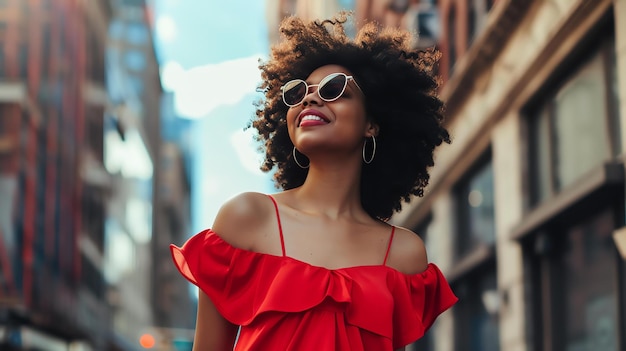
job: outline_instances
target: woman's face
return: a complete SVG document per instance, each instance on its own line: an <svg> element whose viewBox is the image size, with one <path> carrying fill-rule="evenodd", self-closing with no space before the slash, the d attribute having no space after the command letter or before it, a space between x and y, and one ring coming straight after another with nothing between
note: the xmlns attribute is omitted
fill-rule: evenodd
<svg viewBox="0 0 626 351"><path fill-rule="evenodd" d="M303 84L297 85L291 92L285 92L286 95L291 94L287 99L296 105L289 108L287 115L287 122L290 138L299 151L309 156L317 152L351 153L356 151L360 154L364 138L375 134L377 128L366 119L365 102L363 93L353 79L349 78L352 74L344 67L337 65L326 65L316 69L307 77L302 78L308 84L308 92ZM339 96L344 81L348 81L343 92ZM317 93L320 82L322 82L321 95ZM343 75L332 77L338 73L343 73ZM299 104L301 95L305 96Z"/></svg>

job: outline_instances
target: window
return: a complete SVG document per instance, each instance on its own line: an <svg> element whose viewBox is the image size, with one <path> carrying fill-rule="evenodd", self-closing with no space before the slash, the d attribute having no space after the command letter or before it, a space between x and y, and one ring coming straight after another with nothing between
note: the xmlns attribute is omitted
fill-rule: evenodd
<svg viewBox="0 0 626 351"><path fill-rule="evenodd" d="M408 20L409 29L418 32L417 47L423 48L427 47L431 47L439 43L441 28L440 14L437 6L433 4L420 3L418 6L414 5L418 9L414 10L409 9L408 15L414 16L414 20Z"/></svg>
<svg viewBox="0 0 626 351"><path fill-rule="evenodd" d="M0 41L0 78L6 78L6 73L7 75L6 68L6 62L5 53L4 42Z"/></svg>
<svg viewBox="0 0 626 351"><path fill-rule="evenodd" d="M499 308L499 299L496 280L495 261L482 269L464 277L454 284L453 289L460 300L454 308L455 324L455 349L470 351L499 351L499 330L497 316L497 312Z"/></svg>
<svg viewBox="0 0 626 351"><path fill-rule="evenodd" d="M21 78L25 78L27 77L28 67L28 48L27 44L20 44L19 47L19 73Z"/></svg>
<svg viewBox="0 0 626 351"><path fill-rule="evenodd" d="M473 351L499 351L499 333L497 317L499 306L499 297L497 287L497 271L495 253L495 217L493 183L494 178L490 147L476 162L463 179L457 183L453 190L456 209L456 227L455 252L457 264L454 268L452 286L460 301L454 309L455 323L455 349Z"/></svg>
<svg viewBox="0 0 626 351"><path fill-rule="evenodd" d="M149 38L149 34L146 26L141 23L136 22L130 23L126 26L126 33L128 42L137 45L142 45L146 44Z"/></svg>
<svg viewBox="0 0 626 351"><path fill-rule="evenodd" d="M124 23L118 20L113 20L109 26L109 34L111 38L115 39L119 39L123 38L124 34L125 27Z"/></svg>
<svg viewBox="0 0 626 351"><path fill-rule="evenodd" d="M482 31L486 24L488 14L493 4L493 1L485 0L468 0L468 33L467 42L468 48L474 40Z"/></svg>
<svg viewBox="0 0 626 351"><path fill-rule="evenodd" d="M458 258L462 258L480 246L489 245L493 245L495 241L493 178L493 170L489 151L478 163L476 167L471 171L466 178L458 183L454 190L457 218L457 235L456 254Z"/></svg>
<svg viewBox="0 0 626 351"><path fill-rule="evenodd" d="M448 14L447 23L448 58L448 76L452 76L453 68L457 58L456 45L456 12L454 3L450 3L450 6Z"/></svg>
<svg viewBox="0 0 626 351"><path fill-rule="evenodd" d="M531 172L531 205L535 205L558 193L581 178L587 173L619 153L619 130L617 114L617 96L615 60L615 50L613 44L605 43L569 75L531 114L529 121L529 149Z"/></svg>
<svg viewBox="0 0 626 351"><path fill-rule="evenodd" d="M545 232L543 236L535 240L535 247L538 248L536 256L531 255L530 261L537 265L533 280L538 289L535 290L535 315L533 319L536 347L543 346L543 350L597 350L618 351L620 332L618 317L619 296L618 291L618 257L611 235L616 225L614 210L608 206L578 221L571 217L571 223L564 226L556 226Z"/></svg>
<svg viewBox="0 0 626 351"><path fill-rule="evenodd" d="M51 33L52 29L50 24L47 23L42 26L42 42L43 42L41 55L44 57L52 57L51 45L52 35ZM46 80L49 76L49 72L50 60L41 59L37 61L39 61L41 65L41 76Z"/></svg>
<svg viewBox="0 0 626 351"><path fill-rule="evenodd" d="M86 34L87 40L86 44L89 49L87 53L88 77L95 83L105 84L105 59L104 48L99 42L96 36L96 33L92 31L88 31Z"/></svg>
<svg viewBox="0 0 626 351"><path fill-rule="evenodd" d="M476 5L476 1L469 0L471 1L468 3L467 24L467 47L470 47L475 37L479 31L477 27L479 27L479 23L481 13L479 7L478 9Z"/></svg>
<svg viewBox="0 0 626 351"><path fill-rule="evenodd" d="M127 68L133 71L138 72L143 71L146 66L146 59L144 53L140 51L134 50L130 50L132 51L127 51L124 55L124 62Z"/></svg>
<svg viewBox="0 0 626 351"><path fill-rule="evenodd" d="M143 95L144 91L144 83L140 76L130 75L127 78L127 82L134 93L140 96Z"/></svg>

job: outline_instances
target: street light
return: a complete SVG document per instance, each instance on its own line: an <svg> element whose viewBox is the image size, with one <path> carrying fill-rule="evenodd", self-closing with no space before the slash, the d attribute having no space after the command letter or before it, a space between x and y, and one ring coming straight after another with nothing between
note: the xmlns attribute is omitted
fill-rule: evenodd
<svg viewBox="0 0 626 351"><path fill-rule="evenodd" d="M147 333L140 335L139 341L140 345L145 349L150 349L154 347L156 342L155 341L154 335Z"/></svg>

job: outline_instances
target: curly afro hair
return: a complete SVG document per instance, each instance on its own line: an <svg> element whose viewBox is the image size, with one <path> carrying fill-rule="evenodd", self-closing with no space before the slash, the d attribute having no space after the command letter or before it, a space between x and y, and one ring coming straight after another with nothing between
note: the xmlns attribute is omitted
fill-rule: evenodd
<svg viewBox="0 0 626 351"><path fill-rule="evenodd" d="M409 202L412 195L422 196L429 179L428 168L434 165L433 154L435 147L445 142L450 143L450 137L443 125L443 102L436 96L438 84L433 71L440 54L433 49L425 50L413 50L411 43L412 37L408 31L380 27L373 23L366 23L358 32L355 39L351 40L345 33L344 26L348 18L347 13L341 13L331 20L306 22L296 17L285 18L280 28L285 40L273 46L269 60L260 64L263 81L259 87L265 93L265 100L257 104L256 117L250 125L258 131L258 140L264 144L265 158L261 168L265 172L276 168L274 179L278 187L286 190L300 186L304 183L308 170L300 168L292 159L293 144L288 133L286 119L288 108L282 101L280 88L286 82L293 79L306 79L312 71L324 65L335 64L347 68L353 75L364 93L367 117L379 126L376 154L372 163L363 165L361 177L361 200L363 208L371 217L385 221L389 219L394 211L400 211L402 201Z"/></svg>

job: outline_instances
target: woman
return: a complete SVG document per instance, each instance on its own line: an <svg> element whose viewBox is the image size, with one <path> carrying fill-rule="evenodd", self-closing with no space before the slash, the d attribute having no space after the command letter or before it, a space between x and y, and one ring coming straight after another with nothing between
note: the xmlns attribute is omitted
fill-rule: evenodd
<svg viewBox="0 0 626 351"><path fill-rule="evenodd" d="M246 193L236 196L222 206L211 229L195 235L182 248L172 247L173 257L182 274L201 289L199 300L194 350L233 350L247 350L403 350L406 345L420 338L438 315L455 303L456 299L437 267L428 263L424 243L416 234L407 229L389 225L385 221L413 195L421 196L429 178L427 168L433 165L433 148L450 139L442 123L442 103L435 95L437 85L431 71L436 60L434 52L411 52L409 33L392 30L382 30L372 24L365 25L353 42L343 32L344 14L331 21L306 23L295 17L286 19L280 28L286 39L273 47L270 60L261 65L265 101L259 107L252 123L265 147L264 171L275 170L275 181L285 191L272 195Z"/></svg>

